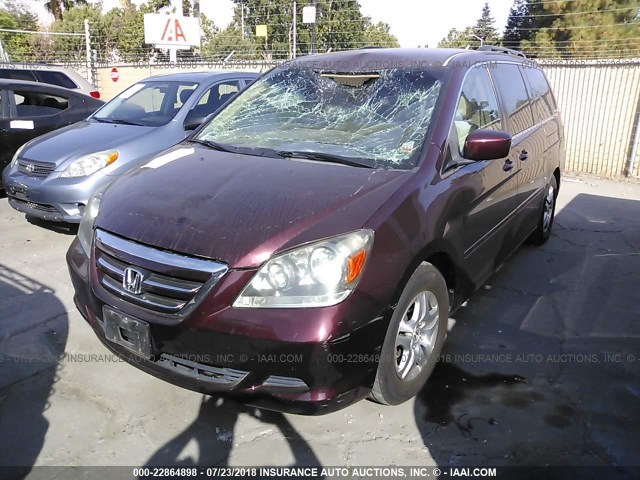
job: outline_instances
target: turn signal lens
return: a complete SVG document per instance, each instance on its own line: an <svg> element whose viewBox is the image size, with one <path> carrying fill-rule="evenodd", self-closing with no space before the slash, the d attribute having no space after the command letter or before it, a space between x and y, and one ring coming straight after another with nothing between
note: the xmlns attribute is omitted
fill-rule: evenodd
<svg viewBox="0 0 640 480"><path fill-rule="evenodd" d="M367 253L365 250L361 250L356 253L347 259L347 263L346 282L350 283L357 279L361 272L364 266L366 258Z"/></svg>

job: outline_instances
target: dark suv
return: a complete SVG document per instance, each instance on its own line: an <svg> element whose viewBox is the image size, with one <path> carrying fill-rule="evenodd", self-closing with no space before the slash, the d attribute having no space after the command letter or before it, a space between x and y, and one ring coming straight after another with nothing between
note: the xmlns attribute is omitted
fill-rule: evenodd
<svg viewBox="0 0 640 480"><path fill-rule="evenodd" d="M106 346L144 371L181 386L205 393L223 393L262 407L304 413L326 413L368 396L384 404L398 404L414 396L426 382L441 352L449 316L526 240L541 245L550 235L564 154L563 126L545 74L521 56L507 51L364 49L297 59L274 69L244 91L186 141L174 147L97 193L88 204L77 236L67 255L78 308Z"/></svg>

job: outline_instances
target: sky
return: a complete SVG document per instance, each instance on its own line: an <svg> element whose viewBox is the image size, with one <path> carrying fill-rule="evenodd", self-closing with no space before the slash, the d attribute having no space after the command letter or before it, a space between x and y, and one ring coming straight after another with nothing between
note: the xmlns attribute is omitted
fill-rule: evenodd
<svg viewBox="0 0 640 480"><path fill-rule="evenodd" d="M433 48L452 28L462 29L473 24L480 17L484 1L480 0L392 0L360 0L362 13L371 17L374 22L383 21L391 25L391 31L399 40L401 47L414 47L428 45ZM222 28L226 27L232 18L233 4L231 0L201 0L201 12L214 21L216 25ZM501 32L506 24L509 11L514 0L488 0L489 5L496 21L496 25ZM49 22L52 18L45 12L42 0L26 0L35 9L43 21ZM105 10L119 6L119 0L102 0ZM173 0L174 5L178 6L181 0ZM142 3L142 0L134 0L134 3Z"/></svg>

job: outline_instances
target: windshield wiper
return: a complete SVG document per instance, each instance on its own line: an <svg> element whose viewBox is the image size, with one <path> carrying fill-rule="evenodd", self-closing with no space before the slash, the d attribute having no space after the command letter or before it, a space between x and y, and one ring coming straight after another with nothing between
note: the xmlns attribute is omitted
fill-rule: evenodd
<svg viewBox="0 0 640 480"><path fill-rule="evenodd" d="M283 158L301 158L325 162L336 163L354 167L374 169L374 166L370 160L361 159L353 157L347 157L339 155L320 152L298 151L280 151L276 153Z"/></svg>
<svg viewBox="0 0 640 480"><path fill-rule="evenodd" d="M93 119L97 121L102 123L117 124L127 125L140 126L146 126L143 124L123 119L115 119L103 118L93 117Z"/></svg>
<svg viewBox="0 0 640 480"><path fill-rule="evenodd" d="M111 123L118 124L126 125L141 126L146 126L143 124L124 119L111 119L109 120Z"/></svg>
<svg viewBox="0 0 640 480"><path fill-rule="evenodd" d="M214 150L226 152L231 153L237 153L235 150L228 146L209 140L198 139L194 138L191 138L186 141L199 144L207 147Z"/></svg>

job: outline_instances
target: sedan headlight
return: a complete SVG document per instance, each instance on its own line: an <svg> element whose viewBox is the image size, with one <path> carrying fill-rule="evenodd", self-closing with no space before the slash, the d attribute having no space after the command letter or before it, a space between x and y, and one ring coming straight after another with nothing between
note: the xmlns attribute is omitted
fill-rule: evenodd
<svg viewBox="0 0 640 480"><path fill-rule="evenodd" d="M94 223L99 211L101 200L104 189L101 189L92 196L84 210L78 230L77 237L80 244L87 257L90 257Z"/></svg>
<svg viewBox="0 0 640 480"><path fill-rule="evenodd" d="M234 303L233 307L274 308L311 307L331 306L340 303L354 290L361 276L373 244L373 232L369 230L360 230L307 245L274 257L265 263L254 276L251 281L243 290Z"/></svg>
<svg viewBox="0 0 640 480"><path fill-rule="evenodd" d="M9 165L9 168L11 168L16 164L19 157L21 153L24 149L26 146L26 144L24 144L20 147L19 147L13 156L11 161Z"/></svg>
<svg viewBox="0 0 640 480"><path fill-rule="evenodd" d="M116 161L119 156L119 152L116 150L107 150L83 156L72 163L58 176L64 178L70 178L88 176L102 169Z"/></svg>

